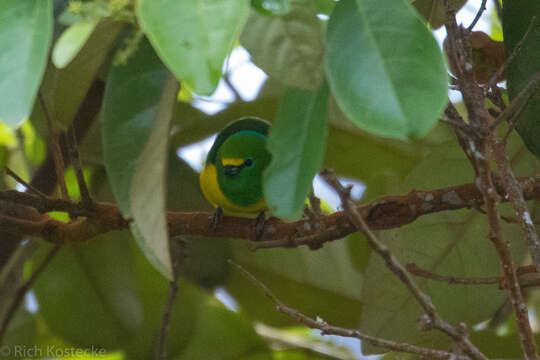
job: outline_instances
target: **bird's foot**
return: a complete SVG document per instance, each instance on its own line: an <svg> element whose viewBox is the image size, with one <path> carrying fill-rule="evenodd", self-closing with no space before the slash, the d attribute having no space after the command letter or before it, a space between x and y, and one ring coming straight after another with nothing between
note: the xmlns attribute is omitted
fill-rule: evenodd
<svg viewBox="0 0 540 360"><path fill-rule="evenodd" d="M218 207L213 214L211 218L211 226L213 231L215 231L217 227L221 222L223 218L223 211L221 207Z"/></svg>

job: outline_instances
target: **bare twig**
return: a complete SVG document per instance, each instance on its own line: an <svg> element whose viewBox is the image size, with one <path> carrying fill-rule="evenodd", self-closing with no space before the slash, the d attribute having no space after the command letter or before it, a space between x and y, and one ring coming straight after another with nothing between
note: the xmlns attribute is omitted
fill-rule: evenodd
<svg viewBox="0 0 540 360"><path fill-rule="evenodd" d="M169 242L171 250L171 254L173 258L173 279L169 281L169 291L166 304L163 312L161 325L157 340L157 344L155 354L155 360L163 360L167 359L167 354L166 349L168 330L172 313L174 303L177 297L178 291L178 284L180 267L180 263L184 255L184 243L181 241L173 242Z"/></svg>
<svg viewBox="0 0 540 360"><path fill-rule="evenodd" d="M31 288L38 277L58 252L60 250L60 246L57 245L52 248L44 259L36 269L28 280L18 289L16 294L4 318L0 327L0 345L7 331L9 325L18 308L22 302L26 294Z"/></svg>
<svg viewBox="0 0 540 360"><path fill-rule="evenodd" d="M483 13L486 9L486 6L487 0L483 0L479 9L475 17L472 22L467 29L468 32L471 32L481 17Z"/></svg>
<svg viewBox="0 0 540 360"><path fill-rule="evenodd" d="M405 285L424 311L428 318L429 322L425 327L438 329L453 339L467 355L474 359L480 359L487 360L487 357L478 350L470 341L467 334L463 329L454 327L442 319L438 314L429 296L422 291L406 270L393 255L385 244L379 241L358 212L350 196L350 188L345 188L342 186L334 173L328 170L323 170L321 175L330 186L334 188L339 195L341 199L343 207L354 226L365 235L369 245L372 249L384 259L386 265Z"/></svg>
<svg viewBox="0 0 540 360"><path fill-rule="evenodd" d="M7 175L11 176L15 181L22 185L31 192L43 198L47 198L47 196L36 188L34 187L30 184L26 182L7 166L5 166L5 170Z"/></svg>
<svg viewBox="0 0 540 360"><path fill-rule="evenodd" d="M66 141L72 164L76 177L81 197L81 201L84 206L89 208L92 206L93 202L88 189L83 173L80 160L76 137L75 133L75 129L72 127L67 133L67 141Z"/></svg>
<svg viewBox="0 0 540 360"><path fill-rule="evenodd" d="M413 275L432 280L446 282L449 284L466 285L489 285L498 284L500 289L505 289L507 286L504 276L480 277L459 277L439 275L421 268L417 265L413 263L410 263L406 265L407 270ZM517 268L516 272L518 276L526 274L537 273L535 266L525 266ZM520 282L520 286L529 285L530 281Z"/></svg>
<svg viewBox="0 0 540 360"><path fill-rule="evenodd" d="M528 314L528 309L525 303L516 273L508 241L503 238L499 214L497 207L498 196L494 190L489 161L487 157L480 160L478 168L481 170L478 175L480 183L480 187L484 195L489 226L489 238L493 243L501 261L503 271L510 294L511 302L516 317L522 348L526 359L538 359L537 348L529 321ZM485 142L482 149L483 153L487 153Z"/></svg>
<svg viewBox="0 0 540 360"><path fill-rule="evenodd" d="M229 259L228 262L232 265L245 277L256 286L260 288L264 293L276 306L276 310L285 314L299 322L304 324L310 328L321 330L322 335L335 335L347 337L356 338L373 345L395 351L421 355L430 359L445 359L466 360L470 358L440 350L421 347L409 344L392 341L367 335L357 330L343 328L331 325L320 319L314 319L286 305L262 282L240 265Z"/></svg>
<svg viewBox="0 0 540 360"><path fill-rule="evenodd" d="M49 113L44 99L41 90L38 92L38 96L48 127L48 143L49 151L52 155L54 163L55 170L57 177L58 182L60 186L61 194L62 199L69 200L69 195L68 193L64 175L65 173L65 165L59 143L59 136L55 132L53 123Z"/></svg>

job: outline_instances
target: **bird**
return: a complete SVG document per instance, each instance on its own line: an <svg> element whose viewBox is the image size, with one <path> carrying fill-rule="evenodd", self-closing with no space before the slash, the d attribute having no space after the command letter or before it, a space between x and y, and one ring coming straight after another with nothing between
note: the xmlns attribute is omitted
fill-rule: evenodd
<svg viewBox="0 0 540 360"><path fill-rule="evenodd" d="M266 140L271 126L267 121L253 117L245 117L232 122L223 129L217 136L209 152L203 169L200 175L200 186L204 196L216 209L212 221L214 229L221 220L222 214L250 217L256 214L264 220L264 213L267 209L263 191L263 171L270 164L271 156L266 147Z"/></svg>

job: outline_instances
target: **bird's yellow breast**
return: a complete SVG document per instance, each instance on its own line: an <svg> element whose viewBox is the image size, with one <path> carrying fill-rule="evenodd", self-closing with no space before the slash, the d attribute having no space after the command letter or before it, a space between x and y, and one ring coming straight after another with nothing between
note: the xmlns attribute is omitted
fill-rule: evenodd
<svg viewBox="0 0 540 360"><path fill-rule="evenodd" d="M216 207L220 207L227 214L251 214L260 212L266 210L267 206L265 200L263 199L252 205L246 206L238 205L225 196L220 188L217 177L217 171L215 165L211 164L207 164L204 168L200 175L200 182L201 188L206 199Z"/></svg>

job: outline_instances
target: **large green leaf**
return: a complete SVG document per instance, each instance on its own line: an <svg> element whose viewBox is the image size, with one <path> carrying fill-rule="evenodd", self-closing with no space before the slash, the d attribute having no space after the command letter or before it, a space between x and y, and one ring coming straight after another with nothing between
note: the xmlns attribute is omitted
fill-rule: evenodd
<svg viewBox="0 0 540 360"><path fill-rule="evenodd" d="M487 237L489 229L485 215L472 210L461 210L434 214L419 218L413 223L402 228L378 232L379 238L385 242L401 263L413 263L422 268L437 274L459 277L483 277L501 274L501 265L495 249ZM363 309L361 329L369 334L385 338L433 347L448 346L449 339L439 333L421 331L416 324L423 312L408 290L386 266L379 256L373 254L366 270L362 297ZM491 317L507 298L507 294L496 286L481 286L451 285L444 282L415 278L419 285L432 299L442 317L451 323L464 322L471 326ZM409 174L401 184L396 184L395 193L405 193L413 189L431 189L471 182L474 178L474 174L463 153L454 139L431 147L424 147L425 156ZM516 263L521 263L527 248L519 235L516 224L503 224L505 238L511 243ZM367 353L384 351L363 343L363 351ZM449 192L447 196L454 201L461 200L453 193Z"/></svg>
<svg viewBox="0 0 540 360"><path fill-rule="evenodd" d="M321 22L317 17L317 12L312 0L295 0L291 2L292 10L285 15L281 16L269 16L253 11L250 16L241 37L241 43L250 53L252 61L269 75L289 86L310 89L317 89L320 85L323 78L323 70L322 66L324 53L323 30Z"/></svg>
<svg viewBox="0 0 540 360"><path fill-rule="evenodd" d="M81 245L64 248L40 276L34 288L40 307L39 311L54 334L60 336L73 346L77 347L124 351L127 359L149 359L154 355L156 337L161 326L162 315L168 292L168 282L147 261L127 231L107 233ZM254 332L251 324L240 315L228 311L207 292L181 280L178 295L173 307L168 331L167 352L169 359L219 359L223 353L232 355L228 359L241 355L264 353L267 349L263 342ZM197 358L195 354L205 354L209 356Z"/></svg>
<svg viewBox="0 0 540 360"><path fill-rule="evenodd" d="M264 174L264 188L265 198L271 213L276 216L287 219L296 219L301 215L305 200L311 190L313 177L320 170L325 153L327 132L327 118L328 88L325 82L317 92L292 88L286 91L277 117L268 138L268 149L272 156L272 160Z"/></svg>
<svg viewBox="0 0 540 360"><path fill-rule="evenodd" d="M0 120L11 126L18 126L30 115L35 97L45 68L53 27L52 0L2 0L0 6Z"/></svg>
<svg viewBox="0 0 540 360"><path fill-rule="evenodd" d="M197 93L201 95L210 95L216 87L221 76L224 59L229 54L243 27L249 11L249 0L199 0L187 1L165 0L139 0L137 4L137 14L142 27L158 53L163 60L179 80L184 82Z"/></svg>
<svg viewBox="0 0 540 360"><path fill-rule="evenodd" d="M336 325L355 328L359 326L362 307L360 300L363 281L363 275L352 261L349 254L348 241L356 241L356 238L333 242L316 251L312 251L305 247L294 249L261 249L254 253L248 250L244 241L233 241L233 259L251 272L266 285L286 304L312 317L317 317ZM267 299L262 291L254 286L238 271L232 270L226 284L227 289L239 303L242 309L253 318L275 326L298 324L290 318L276 311L273 303Z"/></svg>
<svg viewBox="0 0 540 360"><path fill-rule="evenodd" d="M136 52L125 65L114 67L109 74L101 117L104 159L112 189L122 213L127 217L134 217L136 223L132 228L144 252L153 264L167 277L172 277L172 270L168 247L168 241L165 223L165 197L164 180L167 149L166 143L170 118L176 96L175 86L167 70L156 55L148 42L143 41Z"/></svg>
<svg viewBox="0 0 540 360"><path fill-rule="evenodd" d="M447 95L447 75L442 54L434 38L406 1L400 0L343 0L337 4L332 14L328 25L325 69L332 92L341 108L348 118L361 128L376 135L400 139L406 139L423 136L434 126L446 103Z"/></svg>
<svg viewBox="0 0 540 360"><path fill-rule="evenodd" d="M166 85L156 111L152 132L140 155L133 175L130 198L133 217L135 221L137 239L145 254L158 270L171 280L173 276L171 259L169 252L169 239L166 220L166 199L167 195L166 182L166 174L168 158L168 144L166 140L169 134L169 127L174 104L176 100L179 87L176 79L170 77Z"/></svg>
<svg viewBox="0 0 540 360"><path fill-rule="evenodd" d="M508 85L508 92L510 100L514 100L525 87L533 75L540 70L540 64L537 60L540 55L540 14L540 2L521 0L515 1L504 1L503 14L503 27L505 47L507 57L516 52L515 48L524 36L535 16L536 20L531 30L527 34L522 44L507 68L506 74ZM535 95L530 99L520 115L516 128L529 150L540 158L540 123L537 118L540 110L540 92L536 91Z"/></svg>

